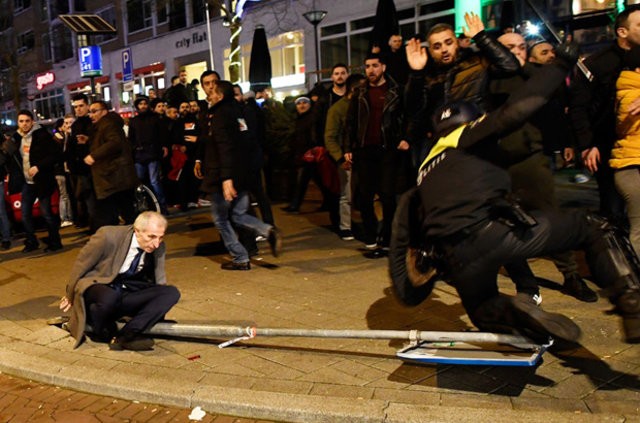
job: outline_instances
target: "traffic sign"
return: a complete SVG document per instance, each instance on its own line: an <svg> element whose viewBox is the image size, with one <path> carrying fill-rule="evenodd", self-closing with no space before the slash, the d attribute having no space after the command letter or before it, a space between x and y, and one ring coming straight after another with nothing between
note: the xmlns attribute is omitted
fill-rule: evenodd
<svg viewBox="0 0 640 423"><path fill-rule="evenodd" d="M123 82L133 81L133 65L131 49L128 48L122 51L122 63L123 73L122 71L123 78Z"/></svg>
<svg viewBox="0 0 640 423"><path fill-rule="evenodd" d="M80 62L81 77L102 76L102 62L101 51L99 46L87 46L79 48L79 52L78 54Z"/></svg>

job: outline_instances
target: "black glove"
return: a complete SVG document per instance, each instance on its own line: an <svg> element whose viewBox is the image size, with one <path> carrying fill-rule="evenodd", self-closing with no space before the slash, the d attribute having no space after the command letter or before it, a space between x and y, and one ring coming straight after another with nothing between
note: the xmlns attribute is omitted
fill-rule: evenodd
<svg viewBox="0 0 640 423"><path fill-rule="evenodd" d="M576 63L578 59L579 55L579 48L577 43L564 43L559 45L555 49L556 59L556 63L571 70Z"/></svg>

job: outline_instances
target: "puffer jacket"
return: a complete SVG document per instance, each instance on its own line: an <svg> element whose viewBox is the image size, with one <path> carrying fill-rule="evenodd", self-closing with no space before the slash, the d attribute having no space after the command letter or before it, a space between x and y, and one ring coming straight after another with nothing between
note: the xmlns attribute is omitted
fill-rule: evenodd
<svg viewBox="0 0 640 423"><path fill-rule="evenodd" d="M611 158L609 162L611 168L618 169L624 168L630 166L640 166L640 117L630 115L628 111L629 105L640 96L640 73L629 70L621 71L616 83L616 129L617 139L611 153Z"/></svg>

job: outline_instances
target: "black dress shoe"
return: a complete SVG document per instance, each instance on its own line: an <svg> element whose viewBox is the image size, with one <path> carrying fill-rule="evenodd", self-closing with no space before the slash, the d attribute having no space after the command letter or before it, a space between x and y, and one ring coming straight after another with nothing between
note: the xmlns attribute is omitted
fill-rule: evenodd
<svg viewBox="0 0 640 423"><path fill-rule="evenodd" d="M37 243L33 244L29 243L26 243L22 251L24 253L28 253L39 249L39 244Z"/></svg>
<svg viewBox="0 0 640 423"><path fill-rule="evenodd" d="M271 252L274 257L278 257L280 255L282 246L282 235L280 230L274 226L269 230L267 239L271 248Z"/></svg>
<svg viewBox="0 0 640 423"><path fill-rule="evenodd" d="M221 269L226 270L250 270L251 266L250 267L250 262L239 263L233 262L226 262L221 265Z"/></svg>
<svg viewBox="0 0 640 423"><path fill-rule="evenodd" d="M564 294L572 296L583 302L596 302L598 299L598 295L592 290L588 287L584 281L579 275L575 274L576 275L569 275L565 280L564 284L561 290Z"/></svg>
<svg viewBox="0 0 640 423"><path fill-rule="evenodd" d="M152 350L155 341L151 338L139 335L133 336L122 336L113 337L109 343L109 349L117 351L127 350L134 351L145 351Z"/></svg>
<svg viewBox="0 0 640 423"><path fill-rule="evenodd" d="M63 247L61 243L56 243L58 244L49 244L44 250L44 252L52 252L57 251L62 249Z"/></svg>
<svg viewBox="0 0 640 423"><path fill-rule="evenodd" d="M2 241L1 246L2 250L9 250L11 247L11 241Z"/></svg>
<svg viewBox="0 0 640 423"><path fill-rule="evenodd" d="M299 210L300 209L289 206L285 206L287 207L282 207L281 210L282 210L289 213L299 213Z"/></svg>

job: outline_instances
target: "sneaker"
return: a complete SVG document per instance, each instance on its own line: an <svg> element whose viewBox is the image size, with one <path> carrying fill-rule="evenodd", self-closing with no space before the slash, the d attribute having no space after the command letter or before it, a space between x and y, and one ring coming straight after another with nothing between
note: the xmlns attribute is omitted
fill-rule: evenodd
<svg viewBox="0 0 640 423"><path fill-rule="evenodd" d="M187 208L196 208L198 207L198 203L192 202L188 202L187 204Z"/></svg>
<svg viewBox="0 0 640 423"><path fill-rule="evenodd" d="M540 293L533 293L523 292L517 292L516 297L520 298L526 301L529 301L538 306L542 303L542 297Z"/></svg>
<svg viewBox="0 0 640 423"><path fill-rule="evenodd" d="M262 242L267 241L267 237L265 237L261 235L257 235L255 240L257 241L255 242Z"/></svg>
<svg viewBox="0 0 640 423"><path fill-rule="evenodd" d="M198 207L210 207L212 203L211 202L211 201L204 199L199 199L198 202Z"/></svg>
<svg viewBox="0 0 640 423"><path fill-rule="evenodd" d="M368 250L374 250L378 248L377 242L375 242L371 243L365 244L365 248Z"/></svg>
<svg viewBox="0 0 640 423"><path fill-rule="evenodd" d="M589 177L586 175L581 173L574 175L574 182L580 184L582 184L590 181L590 177Z"/></svg>
<svg viewBox="0 0 640 423"><path fill-rule="evenodd" d="M347 241L353 240L355 239L353 234L351 230L347 229L343 230L340 230L339 235L342 240Z"/></svg>
<svg viewBox="0 0 640 423"><path fill-rule="evenodd" d="M563 286L561 290L564 294L572 296L581 301L586 302L596 302L598 299L598 295L594 291L589 288L581 277L577 274L573 274L565 277L565 281Z"/></svg>
<svg viewBox="0 0 640 423"><path fill-rule="evenodd" d="M68 221L63 221L60 226L62 228L68 227L73 225L73 223L74 222L66 220Z"/></svg>

